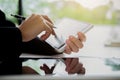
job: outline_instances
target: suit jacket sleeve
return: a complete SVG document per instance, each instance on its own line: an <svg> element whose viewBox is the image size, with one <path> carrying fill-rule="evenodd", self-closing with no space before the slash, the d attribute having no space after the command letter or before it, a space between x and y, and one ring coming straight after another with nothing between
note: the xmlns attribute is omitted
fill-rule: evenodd
<svg viewBox="0 0 120 80"><path fill-rule="evenodd" d="M22 40L21 33L19 29L15 27L0 27L0 49L1 47L0 52L0 58L6 60L7 59L8 61L9 57L11 60L12 56L14 58L15 57L19 57L21 53L21 48Z"/></svg>
<svg viewBox="0 0 120 80"><path fill-rule="evenodd" d="M53 55L60 54L62 53L57 53L59 52L55 51L55 49L50 46L47 42L43 41L42 41L37 37L32 40L28 42L23 42L22 45L22 52L27 53L38 54L43 55L47 55L45 56L49 55L47 56Z"/></svg>

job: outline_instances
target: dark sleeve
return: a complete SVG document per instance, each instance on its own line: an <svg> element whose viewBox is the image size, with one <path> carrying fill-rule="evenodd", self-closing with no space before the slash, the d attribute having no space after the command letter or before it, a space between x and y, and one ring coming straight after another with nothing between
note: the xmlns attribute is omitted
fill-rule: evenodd
<svg viewBox="0 0 120 80"><path fill-rule="evenodd" d="M15 27L0 27L0 59L2 59L7 60L5 59L9 60L7 59L11 58L9 59L17 57L18 58L19 57L21 53L21 49L22 39L21 33L19 29Z"/></svg>
<svg viewBox="0 0 120 80"><path fill-rule="evenodd" d="M24 42L22 45L22 52L27 53L32 53L34 54L47 55L45 56L49 55L47 56L51 55L62 54L57 52L56 52L54 48L52 48L49 44L44 41L41 41L37 36L36 38L28 42Z"/></svg>
<svg viewBox="0 0 120 80"><path fill-rule="evenodd" d="M14 75L19 74L23 73L22 72L22 61L19 57L21 53L21 50L22 38L20 30L15 26L15 24L10 21L6 19L4 12L3 13L0 9L0 75L5 75L16 74Z"/></svg>

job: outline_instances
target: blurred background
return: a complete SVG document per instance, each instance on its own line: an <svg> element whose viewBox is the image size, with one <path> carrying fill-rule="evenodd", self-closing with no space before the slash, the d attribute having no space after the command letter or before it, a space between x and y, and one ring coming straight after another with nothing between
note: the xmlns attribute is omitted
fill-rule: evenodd
<svg viewBox="0 0 120 80"><path fill-rule="evenodd" d="M72 18L78 20L86 21L91 23L94 24L103 24L114 25L118 23L117 20L119 17L120 19L120 8L119 6L120 0L88 0L34 0L36 1L32 0L0 0L0 9L2 9L6 14L8 19L12 20L12 21L17 23L17 20L9 15L12 14L18 14L26 16L28 16L34 12L35 13L44 14L48 15L55 21L64 17L67 17ZM23 3L21 4L17 3L19 2Z"/></svg>

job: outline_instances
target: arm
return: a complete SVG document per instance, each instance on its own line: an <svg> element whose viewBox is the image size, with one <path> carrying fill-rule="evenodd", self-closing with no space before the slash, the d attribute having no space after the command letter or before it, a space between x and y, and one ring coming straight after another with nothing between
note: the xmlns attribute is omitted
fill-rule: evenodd
<svg viewBox="0 0 120 80"><path fill-rule="evenodd" d="M0 41L0 75L3 74L19 74L21 73L21 69L22 65L20 58L19 60L19 56L21 53L21 48L20 50L22 41L20 30L19 32L19 29L15 28L5 27L4 28L0 27L0 38L1 36Z"/></svg>
<svg viewBox="0 0 120 80"><path fill-rule="evenodd" d="M21 33L19 29L14 27L0 27L0 38L1 36L0 41L0 49L1 47L0 51L1 49L0 58L4 58L2 59L7 58L7 60L10 56L10 58L14 57L18 57L21 53L21 46L22 40Z"/></svg>
<svg viewBox="0 0 120 80"><path fill-rule="evenodd" d="M31 53L43 55L52 55L61 54L57 52L56 52L54 48L52 48L49 44L44 41L41 40L37 37L32 40L28 42L23 42L22 45L22 52L25 53Z"/></svg>

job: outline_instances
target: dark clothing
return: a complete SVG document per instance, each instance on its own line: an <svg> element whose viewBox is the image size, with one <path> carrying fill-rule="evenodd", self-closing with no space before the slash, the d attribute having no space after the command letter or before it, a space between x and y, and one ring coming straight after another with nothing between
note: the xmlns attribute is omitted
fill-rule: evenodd
<svg viewBox="0 0 120 80"><path fill-rule="evenodd" d="M37 38L34 39L28 42L23 42L22 45L22 52L27 53L31 53L43 55L50 56L51 55L62 54L57 52L56 53L55 49L54 49L48 44L44 41L39 40L38 36Z"/></svg>
<svg viewBox="0 0 120 80"><path fill-rule="evenodd" d="M5 15L1 10L0 12L0 75L6 74L10 75L11 74L21 74L22 72L22 60L18 57L22 54L20 53L31 53L36 54L47 55L51 55L60 54L58 53L48 44L44 41L42 41L37 38L34 39L28 42L22 42L22 36L20 30L16 27L14 26L16 25L11 22L7 20L6 21Z"/></svg>
<svg viewBox="0 0 120 80"><path fill-rule="evenodd" d="M0 41L0 62L1 60L0 65L0 74L16 74L21 73L21 63L19 57L21 53L20 47L21 47L22 40L20 31L18 30L20 29L14 28L6 28L8 27L4 28L0 27L0 38L1 36Z"/></svg>

